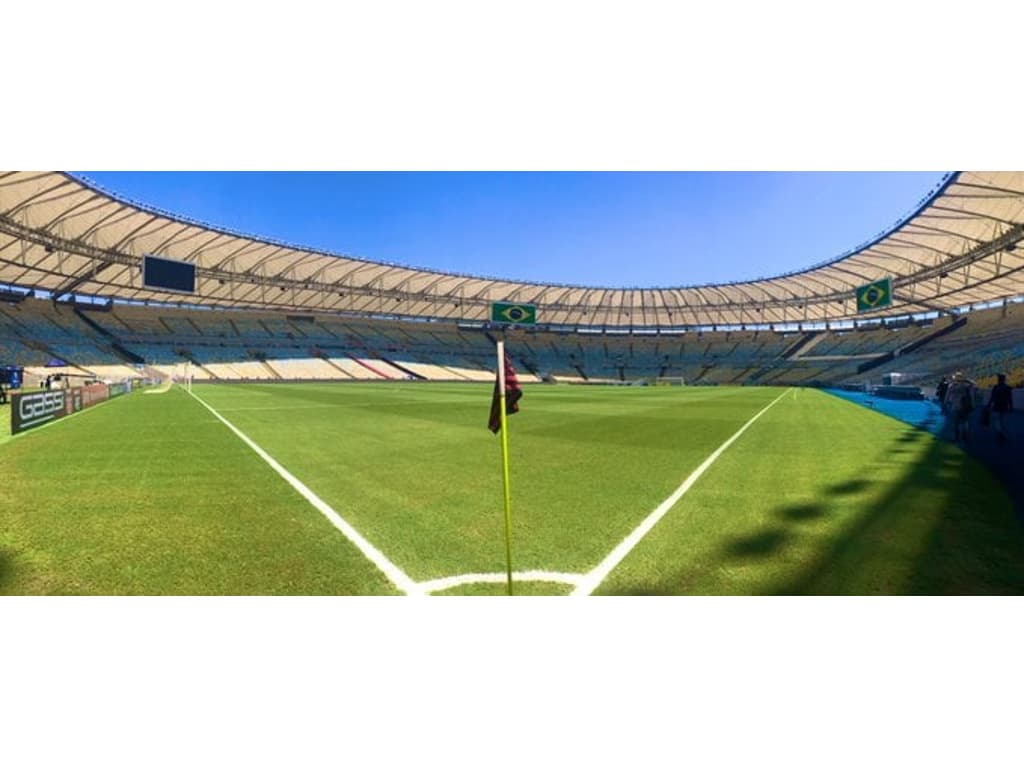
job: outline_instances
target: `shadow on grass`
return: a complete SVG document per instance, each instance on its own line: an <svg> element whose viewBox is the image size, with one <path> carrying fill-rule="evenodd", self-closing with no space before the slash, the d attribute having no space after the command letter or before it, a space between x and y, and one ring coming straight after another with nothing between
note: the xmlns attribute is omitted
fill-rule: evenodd
<svg viewBox="0 0 1024 768"><path fill-rule="evenodd" d="M900 479L872 491L872 481L856 478L822 488L814 502L781 507L769 512L775 523L724 542L710 559L663 575L658 584L643 584L619 594L701 594L707 583L714 594L742 590L742 594L816 594L839 595L904 594L951 595L1024 594L1024 527L1016 516L1011 498L987 467L948 442L917 432L899 435L893 445L927 439L920 447L920 455ZM744 568L744 582L717 581L713 573L721 568L728 572L737 566ZM834 511L843 518L825 527L821 526ZM888 452L883 452L877 463L884 467Z"/></svg>
<svg viewBox="0 0 1024 768"><path fill-rule="evenodd" d="M934 440L918 461L882 497L863 504L854 522L833 539L803 571L771 590L787 594L1024 594L1024 529L1016 522L1008 496L985 467L945 441Z"/></svg>
<svg viewBox="0 0 1024 768"><path fill-rule="evenodd" d="M834 537L817 559L797 575L771 590L787 594L1024 594L1024 531L1014 518L1011 501L986 468L951 444L935 439L915 464L882 497L863 503L853 524Z"/></svg>
<svg viewBox="0 0 1024 768"><path fill-rule="evenodd" d="M787 531L780 529L770 529L763 532L739 538L728 545L727 550L731 556L744 559L769 555L778 550L785 542L787 538Z"/></svg>
<svg viewBox="0 0 1024 768"><path fill-rule="evenodd" d="M827 510L824 504L818 503L809 503L805 504L797 504L781 508L777 513L779 517L786 521L797 522L818 519L825 516Z"/></svg>
<svg viewBox="0 0 1024 768"><path fill-rule="evenodd" d="M830 486L825 489L825 494L831 496L855 494L864 490L872 484L868 481L863 479L854 479Z"/></svg>
<svg viewBox="0 0 1024 768"><path fill-rule="evenodd" d="M13 568L10 555L2 549L0 549L0 594L7 594L9 585L13 580Z"/></svg>
<svg viewBox="0 0 1024 768"><path fill-rule="evenodd" d="M1024 419L1010 424L1010 444L997 444L992 430L973 423L967 451L933 434L943 417L935 413L899 432L877 458L877 468L887 468L898 453L904 462L910 452L916 454L899 479L875 487L871 477L874 467L865 467L861 476L821 488L811 503L774 508L761 528L723 542L702 564L686 564L659 584L656 592L699 593L703 589L750 594L926 594L933 595L1024 594L1024 472ZM731 573L737 567L735 580L716 578L716 571Z"/></svg>

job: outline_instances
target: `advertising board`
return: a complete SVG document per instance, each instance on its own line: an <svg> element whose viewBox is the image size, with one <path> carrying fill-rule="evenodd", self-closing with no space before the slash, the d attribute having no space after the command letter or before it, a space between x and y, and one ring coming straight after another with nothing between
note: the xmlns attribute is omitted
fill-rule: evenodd
<svg viewBox="0 0 1024 768"><path fill-rule="evenodd" d="M69 391L59 390L14 394L11 399L11 430L13 434L56 420L68 414L74 403Z"/></svg>
<svg viewBox="0 0 1024 768"><path fill-rule="evenodd" d="M81 388L82 407L88 407L95 404L109 399L109 388L107 384L103 383L96 383L87 385Z"/></svg>

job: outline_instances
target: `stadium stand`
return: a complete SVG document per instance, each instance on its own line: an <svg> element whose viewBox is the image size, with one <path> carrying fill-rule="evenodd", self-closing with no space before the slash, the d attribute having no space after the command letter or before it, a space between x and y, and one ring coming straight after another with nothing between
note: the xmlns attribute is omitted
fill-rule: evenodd
<svg viewBox="0 0 1024 768"><path fill-rule="evenodd" d="M278 313L196 310L114 304L102 311L84 313L67 304L30 298L14 303L0 303L0 360L25 367L28 381L56 372L110 379L145 376L144 366L163 375L180 375L188 361L195 379L246 381L307 380L403 380L490 381L493 377L493 341L502 333L525 382L632 383L678 378L691 385L823 385L875 381L881 375L878 366L901 371L907 384L928 383L961 369L982 380L1003 371L1019 378L1024 371L1024 304L1011 304L920 323L876 323L856 328L806 331L737 330L648 333L569 333L541 328L467 329L451 323L361 319L309 315L298 325Z"/></svg>
<svg viewBox="0 0 1024 768"><path fill-rule="evenodd" d="M915 384L932 384L942 376L958 371L963 371L979 382L988 385L994 382L996 374L1006 372L1011 382L1024 383L1024 308L1023 304L1011 304L1006 306L967 313L964 317L966 323L956 331L936 338L927 345L900 355L892 361L893 367L905 373L905 382Z"/></svg>
<svg viewBox="0 0 1024 768"><path fill-rule="evenodd" d="M877 237L841 255L796 272L742 282L649 289L530 284L400 267L266 241L190 221L118 198L73 175L47 172L4 172L0 192L0 280L0 364L22 365L30 377L47 371L109 378L173 374L189 363L194 378L216 380L408 380L490 381L494 371L494 341L503 336L523 381L632 384L672 380L697 385L823 385L875 383L883 374L899 372L905 382L930 384L957 369L985 382L1002 370L1018 381L1024 368L1024 272L1024 171L949 173L915 209ZM156 253L194 263L204 274L189 300L139 283L140 253ZM534 303L543 325L497 328L487 321L494 300ZM893 287L894 306L858 312L856 294L865 284L888 279Z"/></svg>

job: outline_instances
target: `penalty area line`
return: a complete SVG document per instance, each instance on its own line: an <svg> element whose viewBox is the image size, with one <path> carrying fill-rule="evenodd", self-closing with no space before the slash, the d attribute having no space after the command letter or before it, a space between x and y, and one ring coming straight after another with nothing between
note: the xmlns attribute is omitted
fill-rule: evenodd
<svg viewBox="0 0 1024 768"><path fill-rule="evenodd" d="M194 393L185 391L208 410L237 436L308 502L322 514L351 542L400 590L407 594L414 595L422 594L422 590L414 581L360 534L331 507L258 445Z"/></svg>
<svg viewBox="0 0 1024 768"><path fill-rule="evenodd" d="M583 577L577 587L572 593L573 597L590 595L608 575L687 492L693 485L744 432L766 412L791 391L787 389L752 417L698 466L671 495L667 498L653 511L597 566Z"/></svg>

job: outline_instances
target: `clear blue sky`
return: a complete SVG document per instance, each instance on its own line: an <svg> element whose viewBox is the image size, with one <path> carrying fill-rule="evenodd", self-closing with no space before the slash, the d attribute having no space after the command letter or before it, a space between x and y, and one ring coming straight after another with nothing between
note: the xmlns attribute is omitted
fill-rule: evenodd
<svg viewBox="0 0 1024 768"><path fill-rule="evenodd" d="M533 281L609 286L671 286L746 279L799 269L840 254L893 225L939 182L943 173L854 172L746 173L640 173L464 172L457 173L349 172L341 173L87 172L80 173L121 196L218 226L301 245L412 266Z"/></svg>

